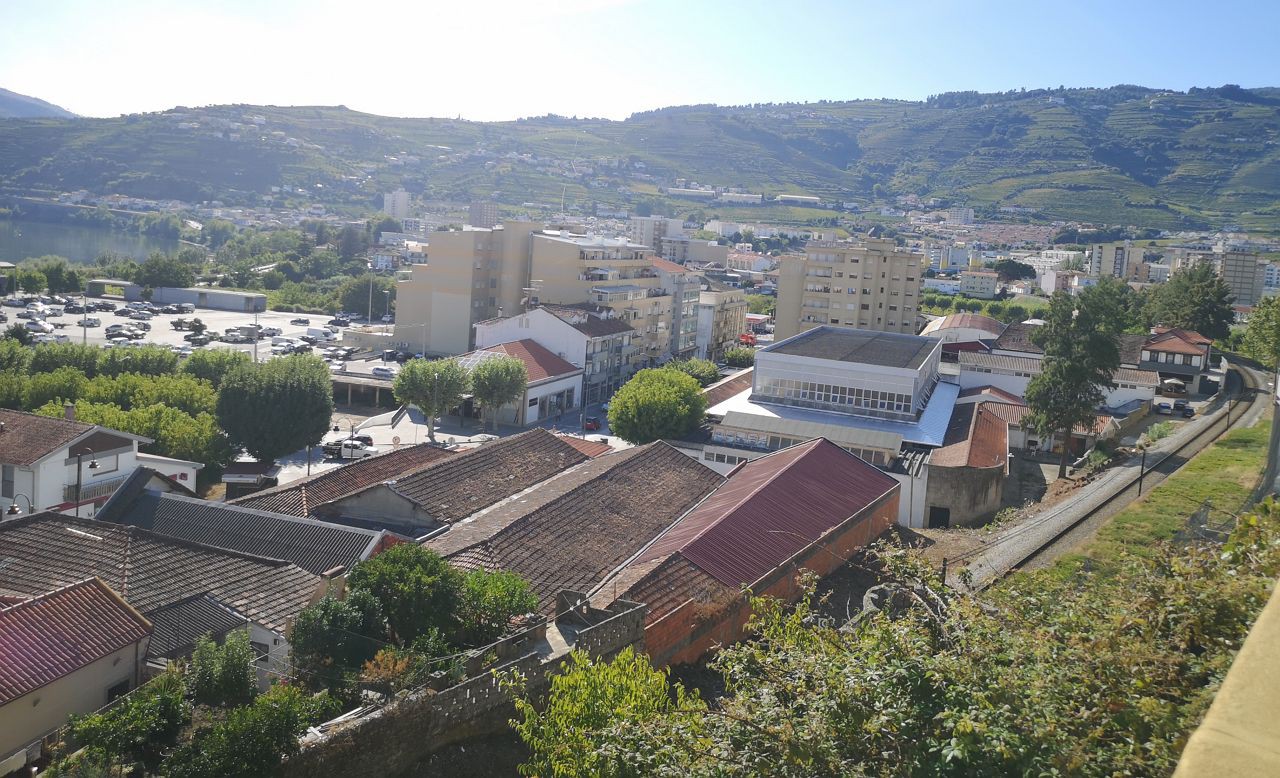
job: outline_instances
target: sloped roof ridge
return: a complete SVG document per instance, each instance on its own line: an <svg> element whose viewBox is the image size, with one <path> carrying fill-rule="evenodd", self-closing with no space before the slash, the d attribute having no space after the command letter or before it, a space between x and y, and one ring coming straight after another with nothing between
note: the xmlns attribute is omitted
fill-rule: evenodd
<svg viewBox="0 0 1280 778"><path fill-rule="evenodd" d="M124 571L127 589L127 573L131 562L132 544L135 539L142 538L221 555L231 556L274 566L288 566L294 564L286 560L278 559L220 547L144 529L138 526L97 521L93 519L79 518L49 511L26 517L24 523L51 522L61 522L72 525L79 531L93 534L93 528L107 528L112 531L124 533L125 556ZM0 522L0 530L8 526L10 522Z"/></svg>
<svg viewBox="0 0 1280 778"><path fill-rule="evenodd" d="M259 509L236 504L222 503L214 503L200 498L174 494L158 494L160 500L176 500L192 504L200 504L216 509L222 509L237 513L241 513L300 524L320 527L373 537L380 537L386 531L334 523L308 516L298 516Z"/></svg>

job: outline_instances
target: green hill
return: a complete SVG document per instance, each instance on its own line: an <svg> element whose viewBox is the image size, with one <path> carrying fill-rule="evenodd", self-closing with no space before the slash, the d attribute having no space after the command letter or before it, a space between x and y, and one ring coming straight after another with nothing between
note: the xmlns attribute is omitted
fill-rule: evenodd
<svg viewBox="0 0 1280 778"><path fill-rule="evenodd" d="M1029 206L1042 217L1161 227L1239 225L1280 233L1280 89L1194 89L1184 93L1121 85L1105 89L1034 90L995 94L949 93L918 102L884 100L738 106L683 106L636 114L623 121L545 117L497 123L379 117L338 107L218 106L108 119L0 121L0 187L10 195L83 189L148 197L258 204L274 185L286 188L277 198L363 209L380 204L379 193L400 185L435 199L491 198L510 205L532 202L586 208L594 203L627 206L655 197L676 178L764 193L804 193L831 201L884 202L901 193L940 197L982 208ZM747 219L756 209L673 201L669 205Z"/></svg>
<svg viewBox="0 0 1280 778"><path fill-rule="evenodd" d="M76 115L60 107L36 98L20 94L4 89L0 89L0 118L35 118L44 117L67 118L75 118Z"/></svg>

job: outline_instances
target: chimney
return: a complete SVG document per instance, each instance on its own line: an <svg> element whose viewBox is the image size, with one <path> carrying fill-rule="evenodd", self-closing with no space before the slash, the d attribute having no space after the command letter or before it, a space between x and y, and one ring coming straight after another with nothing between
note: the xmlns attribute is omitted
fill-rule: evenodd
<svg viewBox="0 0 1280 778"><path fill-rule="evenodd" d="M67 421L76 421L76 408L75 404L71 402L67 402L64 406L64 416Z"/></svg>

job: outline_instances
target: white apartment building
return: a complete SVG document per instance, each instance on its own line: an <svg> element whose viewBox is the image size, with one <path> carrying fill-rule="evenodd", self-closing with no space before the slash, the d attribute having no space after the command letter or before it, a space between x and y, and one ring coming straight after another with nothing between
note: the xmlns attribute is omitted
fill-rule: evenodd
<svg viewBox="0 0 1280 778"><path fill-rule="evenodd" d="M393 192L383 194L383 212L396 219L403 219L410 216L411 196L405 189L400 189Z"/></svg>
<svg viewBox="0 0 1280 778"><path fill-rule="evenodd" d="M629 220L627 237L633 243L649 247L654 254L662 255L662 239L667 238L684 238L682 220L663 216L635 216Z"/></svg>
<svg viewBox="0 0 1280 778"><path fill-rule="evenodd" d="M992 299L996 296L999 284L997 273L993 271L977 270L966 270L960 274L960 294L981 299Z"/></svg>
<svg viewBox="0 0 1280 778"><path fill-rule="evenodd" d="M805 257L781 257L776 314L776 337L780 340L818 326L831 325L861 329L914 334L916 327L915 321L922 287L924 255L896 246L894 241L879 237L879 231L874 229L859 241L815 241L807 244Z"/></svg>
<svg viewBox="0 0 1280 778"><path fill-rule="evenodd" d="M1141 262L1143 257L1143 250L1139 248L1134 248L1131 241L1127 240L1122 242L1106 244L1096 244L1090 249L1088 271L1089 275L1095 278L1107 276L1122 279L1126 278L1128 265L1132 262Z"/></svg>

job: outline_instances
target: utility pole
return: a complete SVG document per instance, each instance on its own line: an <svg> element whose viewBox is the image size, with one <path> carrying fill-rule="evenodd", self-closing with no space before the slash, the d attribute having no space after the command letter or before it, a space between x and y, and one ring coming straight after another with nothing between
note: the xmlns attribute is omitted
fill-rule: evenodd
<svg viewBox="0 0 1280 778"><path fill-rule="evenodd" d="M1143 485L1143 480L1145 472L1145 464L1147 449L1144 447L1141 452L1141 460L1138 481L1138 495L1141 497Z"/></svg>
<svg viewBox="0 0 1280 778"><path fill-rule="evenodd" d="M87 308L85 307L87 302L86 296L82 294L81 298L82 316L82 345L87 345Z"/></svg>
<svg viewBox="0 0 1280 778"><path fill-rule="evenodd" d="M258 362L258 343L261 335L259 325L259 313L255 307L254 316L254 329L253 356L253 360L255 364ZM309 475L310 463L310 451L308 450L309 457L308 466L308 473Z"/></svg>
<svg viewBox="0 0 1280 778"><path fill-rule="evenodd" d="M373 294L374 278L372 273L370 273L369 282L369 289L368 304L366 320L367 325L372 326L372 304Z"/></svg>

